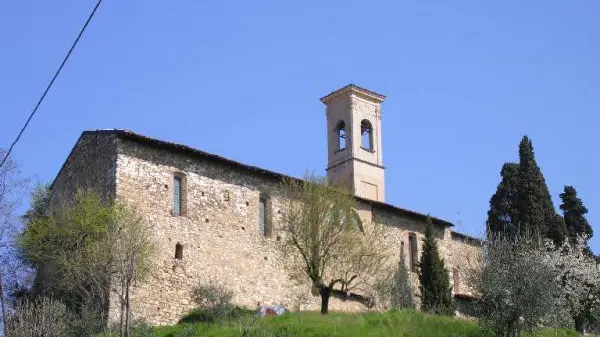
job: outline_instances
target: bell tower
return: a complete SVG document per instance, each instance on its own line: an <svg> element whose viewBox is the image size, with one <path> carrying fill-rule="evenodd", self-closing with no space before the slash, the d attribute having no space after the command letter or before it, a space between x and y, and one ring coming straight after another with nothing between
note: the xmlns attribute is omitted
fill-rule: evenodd
<svg viewBox="0 0 600 337"><path fill-rule="evenodd" d="M346 184L356 196L381 202L385 201L384 167L382 159L381 138L381 104L384 100L385 96L351 84L329 94L320 100L326 105L328 149L328 161L327 172L329 183Z"/></svg>

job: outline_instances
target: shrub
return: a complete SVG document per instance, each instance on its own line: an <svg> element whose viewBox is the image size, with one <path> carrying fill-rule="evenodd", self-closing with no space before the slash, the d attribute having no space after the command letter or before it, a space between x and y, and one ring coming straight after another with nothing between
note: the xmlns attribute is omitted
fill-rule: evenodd
<svg viewBox="0 0 600 337"><path fill-rule="evenodd" d="M233 291L226 287L211 280L207 283L200 282L193 290L193 294L192 296L195 303L201 308L206 308L213 307L230 304L233 297Z"/></svg>
<svg viewBox="0 0 600 337"><path fill-rule="evenodd" d="M7 336L32 337L62 337L67 336L71 333L70 316L66 307L62 302L47 298L39 298L32 301L26 300L16 305L13 313L7 320Z"/></svg>
<svg viewBox="0 0 600 337"><path fill-rule="evenodd" d="M190 323L194 322L215 323L221 322L226 319L239 318L249 312L231 303L233 296L233 291L226 287L211 280L207 282L200 282L193 290L192 296L194 301L198 307L180 320L180 323Z"/></svg>
<svg viewBox="0 0 600 337"><path fill-rule="evenodd" d="M219 323L226 319L235 319L249 315L254 314L254 312L229 304L222 304L212 307L198 308L194 309L180 320L179 323L194 323L198 322L207 323Z"/></svg>

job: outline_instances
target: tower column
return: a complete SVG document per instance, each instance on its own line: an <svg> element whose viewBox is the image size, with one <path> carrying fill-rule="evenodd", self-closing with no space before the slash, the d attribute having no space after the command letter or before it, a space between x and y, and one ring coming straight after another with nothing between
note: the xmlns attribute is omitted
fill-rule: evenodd
<svg viewBox="0 0 600 337"><path fill-rule="evenodd" d="M385 96L357 86L350 84L320 99L326 106L328 145L328 163L327 172L330 183L347 185L356 196L368 199L384 202L385 198L384 167L382 158L381 127L381 104L384 100Z"/></svg>

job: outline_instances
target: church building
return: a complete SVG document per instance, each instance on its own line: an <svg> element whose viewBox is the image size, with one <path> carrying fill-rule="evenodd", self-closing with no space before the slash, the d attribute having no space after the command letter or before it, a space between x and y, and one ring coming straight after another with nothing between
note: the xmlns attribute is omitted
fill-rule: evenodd
<svg viewBox="0 0 600 337"><path fill-rule="evenodd" d="M52 193L57 203L66 202L77 189L90 189L110 198L124 201L136 207L149 223L158 248L152 272L148 280L134 289L132 300L133 314L151 324L173 324L194 307L191 291L201 281L215 280L233 290L235 304L255 309L257 303L282 304L293 310L319 310L320 298L311 294L310 285L297 284L290 280L281 250L283 201L277 188L286 175L246 164L184 145L151 138L129 131L115 129L83 132L53 182ZM415 292L418 297L417 263L420 256L427 215L386 203L385 198L386 189L382 148L382 106L385 96L351 84L320 98L324 105L327 123L328 179L332 182L347 184L357 200L357 215L366 221L377 221L385 226L386 234L382 249L392 252L396 261L403 251ZM480 249L479 240L452 230L455 226L447 220L431 217L436 232L439 249L450 275L453 293L458 302L468 300L472 294L463 280L468 259ZM332 298L329 305L330 310L361 311L366 310L362 303ZM118 315L118 304L115 298L110 304L109 318Z"/></svg>

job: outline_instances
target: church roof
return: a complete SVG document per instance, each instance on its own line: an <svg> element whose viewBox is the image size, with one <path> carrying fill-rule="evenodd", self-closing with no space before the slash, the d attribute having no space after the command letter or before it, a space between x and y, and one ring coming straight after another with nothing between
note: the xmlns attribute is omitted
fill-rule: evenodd
<svg viewBox="0 0 600 337"><path fill-rule="evenodd" d="M354 84L349 84L328 94L324 96L320 99L321 102L325 103L330 99L334 97L343 92L352 91L360 93L371 97L377 99L375 100L381 101L385 100L386 96L375 92L368 89L363 88Z"/></svg>
<svg viewBox="0 0 600 337"><path fill-rule="evenodd" d="M116 129L107 130L85 131L82 136L88 133L98 134L99 133L113 134L125 139L141 143L155 147L199 157L232 166L242 170L249 171L262 175L271 177L280 180L284 178L299 179L293 177L258 167L246 164L221 156L200 150L186 145L174 143L145 136L128 130ZM374 207L400 213L404 215L421 219L425 219L427 215L403 208L398 207L390 204L358 197L355 197L360 201L371 204ZM430 217L434 224L445 226L455 226L451 222L434 217Z"/></svg>
<svg viewBox="0 0 600 337"><path fill-rule="evenodd" d="M84 131L80 138L88 134L101 134L114 135L120 138L144 144L150 146L201 158L228 165L235 168L280 180L287 178L298 180L300 179L276 172L258 167L246 164L221 156L200 150L186 145L174 143L145 136L128 130L118 129L105 129L101 130ZM399 213L403 215L424 220L426 219L428 215L389 204L359 197L354 197L359 201L367 203L377 208ZM454 224L446 220L430 216L432 223L443 226L454 226ZM461 237L467 237L466 235L458 233Z"/></svg>

